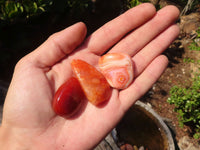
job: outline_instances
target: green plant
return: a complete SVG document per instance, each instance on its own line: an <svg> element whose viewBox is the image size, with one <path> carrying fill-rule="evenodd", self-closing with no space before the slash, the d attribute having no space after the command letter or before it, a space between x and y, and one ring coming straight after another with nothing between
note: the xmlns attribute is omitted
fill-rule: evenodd
<svg viewBox="0 0 200 150"><path fill-rule="evenodd" d="M175 108L174 111L178 113L178 117L180 125L182 126L185 124L190 125L194 130L194 138L200 138L200 74L198 74L192 79L192 83L191 86L184 88L186 87L173 86L170 91L170 96L167 101L171 104L174 104Z"/></svg>
<svg viewBox="0 0 200 150"><path fill-rule="evenodd" d="M194 40L189 46L189 49L195 51L200 51L200 48Z"/></svg>
<svg viewBox="0 0 200 150"><path fill-rule="evenodd" d="M195 63L195 60L191 58L185 58L184 57L183 62L188 63Z"/></svg>
<svg viewBox="0 0 200 150"><path fill-rule="evenodd" d="M197 30L197 38L200 38L200 26Z"/></svg>
<svg viewBox="0 0 200 150"><path fill-rule="evenodd" d="M39 15L45 12L61 13L65 12L69 12L69 10L76 10L80 12L81 12L86 8L87 8L91 1L92 0L63 0L59 1L53 0L0 0L0 20L9 21L14 21L20 18L23 19L25 19L30 18L30 17Z"/></svg>
<svg viewBox="0 0 200 150"><path fill-rule="evenodd" d="M131 8L136 6L140 4L145 2L149 2L149 0L128 0L128 8Z"/></svg>
<svg viewBox="0 0 200 150"><path fill-rule="evenodd" d="M28 18L35 15L41 14L41 13L46 11L48 7L52 4L52 1L50 0L0 0L0 19L3 20L7 20L11 21L17 18L21 17Z"/></svg>
<svg viewBox="0 0 200 150"><path fill-rule="evenodd" d="M73 8L73 7L77 9L83 9L88 7L91 0L68 0L67 3L69 7Z"/></svg>

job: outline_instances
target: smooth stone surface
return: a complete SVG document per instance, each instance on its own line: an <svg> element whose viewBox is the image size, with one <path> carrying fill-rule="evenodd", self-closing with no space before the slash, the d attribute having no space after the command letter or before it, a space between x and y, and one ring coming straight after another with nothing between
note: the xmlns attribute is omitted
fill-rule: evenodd
<svg viewBox="0 0 200 150"><path fill-rule="evenodd" d="M92 104L97 105L98 105L106 101L110 98L112 90L111 90L110 86L105 78L102 74L102 73L97 70L96 68L89 64L84 61L77 59L78 60L73 60L71 63L72 68L76 76L80 83L85 94L87 98Z"/></svg>

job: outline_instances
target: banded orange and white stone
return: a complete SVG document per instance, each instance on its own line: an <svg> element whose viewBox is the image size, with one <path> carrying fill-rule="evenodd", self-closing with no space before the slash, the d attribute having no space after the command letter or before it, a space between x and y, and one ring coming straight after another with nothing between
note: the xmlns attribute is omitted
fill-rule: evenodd
<svg viewBox="0 0 200 150"><path fill-rule="evenodd" d="M107 80L111 87L118 89L124 89L128 87L132 82L134 77L133 63L131 57L128 55L121 53L108 53L99 58L99 67L101 72Z"/></svg>

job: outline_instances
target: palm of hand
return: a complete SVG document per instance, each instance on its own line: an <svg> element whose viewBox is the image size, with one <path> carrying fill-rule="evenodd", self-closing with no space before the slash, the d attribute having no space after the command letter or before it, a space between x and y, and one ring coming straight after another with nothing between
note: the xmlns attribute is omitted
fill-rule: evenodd
<svg viewBox="0 0 200 150"><path fill-rule="evenodd" d="M83 40L85 35L85 28L83 24L79 24L53 36L35 51L27 56L18 63L14 75L6 100L4 111L4 116L2 125L14 126L17 133L24 135L23 139L33 139L35 148L46 149L90 149L102 139L117 123L132 104L141 96L145 93L158 78L166 66L167 62L165 57L159 55L171 42L178 34L177 26L171 25L178 15L177 9L171 8L160 11L160 16L155 16L151 21L149 21L155 14L154 8L147 4L146 5L137 7L107 24L102 28L98 30L88 38L78 49L74 50ZM62 83L72 76L72 72L70 64L72 59L83 59L92 65L97 66L98 58L108 49L114 45L110 52L123 52L129 54L133 59L135 63L135 80L131 86L124 90L120 91L113 89L111 98L105 106L101 107L96 107L89 103L85 103L83 108L75 118L67 119L58 116L53 112L52 105L52 100L55 92ZM168 13L170 21L159 24L156 30L148 28L158 22L160 17ZM129 46L134 38L140 35L144 29L147 34L147 39L135 40L135 49ZM136 13L144 18L127 25L124 21L130 17L134 16ZM140 28L128 35L123 40L119 40L123 37L129 32L140 25ZM124 25L124 27L120 30L119 26L115 28L115 24ZM144 13L139 11L139 7L144 7ZM52 49L52 53L44 51L48 48ZM72 43L65 41L66 38L71 39ZM150 34L149 30L155 30L154 34ZM155 49L154 54L149 50L153 48ZM163 45L156 46L162 41ZM148 58L144 57L148 54Z"/></svg>
<svg viewBox="0 0 200 150"><path fill-rule="evenodd" d="M85 144L85 147L91 147L94 145L88 145L88 140L93 139L96 143L104 136L103 131L109 132L110 128L114 127L113 122L117 122L116 117L122 116L118 98L118 91L113 92L113 97L106 106L102 109L95 106L89 103L85 103L78 115L73 118L67 120L55 114L52 108L52 101L54 94L61 84L73 75L70 64L71 60L77 58L84 59L96 67L99 56L91 52L88 52L86 48L80 51L74 54L69 55L67 59L64 59L50 68L49 67L43 68L37 68L39 67L28 63L24 64L22 59L23 67L18 64L14 77L14 81L9 90L12 95L8 94L8 98L13 97L13 93L20 96L20 100L15 102L16 106L12 107L12 111L10 108L7 115L5 110L5 120L8 120L8 124L14 125L18 128L24 128L28 130L29 134L33 134L35 138L37 143L41 144L45 149L53 148L51 149L60 148L64 146L68 147L75 141L81 141ZM46 139L50 143L55 143L48 148L40 143L45 143ZM10 106L13 102L7 101L7 106L11 107ZM97 134L102 136L96 137L95 135ZM19 89L16 91L19 93L15 93L15 89ZM115 115L108 115L113 113ZM112 124L108 123L112 121ZM76 135L82 133L78 136ZM53 137L51 140L51 135ZM87 136L89 138L84 138Z"/></svg>

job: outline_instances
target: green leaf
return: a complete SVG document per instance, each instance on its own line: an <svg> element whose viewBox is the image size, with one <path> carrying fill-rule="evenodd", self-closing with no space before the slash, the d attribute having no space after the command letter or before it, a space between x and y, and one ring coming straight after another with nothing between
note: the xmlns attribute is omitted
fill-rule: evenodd
<svg viewBox="0 0 200 150"><path fill-rule="evenodd" d="M170 91L170 96L167 101L169 103L175 106L174 111L176 111L178 114L178 118L180 126L182 126L186 123L193 123L196 131L198 131L195 133L200 133L200 74L198 74L191 80L192 82L191 86L186 88L177 86L173 86ZM196 136L199 134L195 135Z"/></svg>

